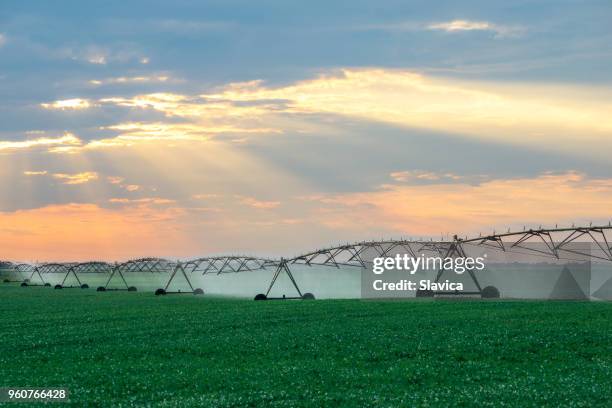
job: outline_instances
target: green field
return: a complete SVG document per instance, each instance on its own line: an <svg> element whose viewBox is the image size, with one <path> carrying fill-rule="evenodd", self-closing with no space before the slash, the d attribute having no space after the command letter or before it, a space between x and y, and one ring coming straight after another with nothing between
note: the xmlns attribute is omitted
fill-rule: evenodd
<svg viewBox="0 0 612 408"><path fill-rule="evenodd" d="M74 406L256 406L471 406L609 406L612 393L612 303L592 302L388 301L279 301L259 302L200 297L189 295L156 297L151 294L118 292L106 293L77 289L59 291L47 288L22 288L6 284L0 286L2 351L0 355L0 386L23 387L68 386Z"/></svg>

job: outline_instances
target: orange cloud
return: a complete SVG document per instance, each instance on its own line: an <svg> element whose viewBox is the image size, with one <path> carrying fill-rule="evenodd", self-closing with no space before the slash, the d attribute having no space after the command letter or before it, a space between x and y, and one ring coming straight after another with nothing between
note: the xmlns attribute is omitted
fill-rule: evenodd
<svg viewBox="0 0 612 408"><path fill-rule="evenodd" d="M259 209L270 209L277 208L281 203L278 201L266 201L258 200L252 197L236 196L236 198L239 198L242 203L248 206Z"/></svg>
<svg viewBox="0 0 612 408"><path fill-rule="evenodd" d="M433 183L407 183L387 184L376 191L355 193L311 195L292 200L280 210L281 201L264 201L245 196L222 196L243 205L229 205L222 201L213 207L184 207L170 199L156 197L142 198L110 198L111 209L92 204L55 205L37 209L0 212L0 223L3 227L0 243L5 258L16 260L122 259L145 255L168 256L190 256L216 252L231 252L241 248L256 253L283 253L307 250L339 238L351 240L387 237L439 237L441 233L475 235L511 227L517 229L523 226L586 224L590 221L607 224L611 217L612 179L591 179L580 173L570 172L561 174L544 174L534 178L488 180L476 185L443 177Z"/></svg>
<svg viewBox="0 0 612 408"><path fill-rule="evenodd" d="M173 204L177 202L175 200L159 198L143 198L139 199L117 198L113 198L109 199L109 203L124 204L155 204L160 205Z"/></svg>
<svg viewBox="0 0 612 408"><path fill-rule="evenodd" d="M56 173L52 176L57 179L62 180L63 184L74 185L87 183L87 182L98 179L98 174L95 172L81 172L83 173L70 174L60 173Z"/></svg>
<svg viewBox="0 0 612 408"><path fill-rule="evenodd" d="M121 184L124 180L124 178L123 177L115 176L107 176L107 181L111 184Z"/></svg>
<svg viewBox="0 0 612 408"><path fill-rule="evenodd" d="M379 191L347 194L315 196L309 198L323 204L316 212L315 220L320 219L323 224L334 229L361 230L366 234L381 231L393 231L398 235L412 235L435 236L444 233L474 234L483 231L540 223L552 225L556 224L587 223L592 220L607 223L612 217L612 179L589 179L579 173L572 172L561 174L545 174L535 178L492 180L477 185L461 184L456 182L422 185L387 185Z"/></svg>
<svg viewBox="0 0 612 408"><path fill-rule="evenodd" d="M0 212L0 225L8 226L0 236L0 246L3 250L2 256L6 259L52 261L105 259L116 260L139 256L172 254L179 255L193 251L194 243L177 229L177 221L183 214L182 210L174 208L152 208L142 203L131 207L123 207L119 210L105 209L93 204L76 204L56 205L35 209L12 212Z"/></svg>

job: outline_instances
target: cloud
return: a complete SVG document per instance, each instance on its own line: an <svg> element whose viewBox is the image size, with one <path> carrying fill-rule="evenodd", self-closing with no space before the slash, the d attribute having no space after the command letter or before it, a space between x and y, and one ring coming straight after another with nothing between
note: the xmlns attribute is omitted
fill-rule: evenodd
<svg viewBox="0 0 612 408"><path fill-rule="evenodd" d="M106 55L97 53L98 54L91 54L87 57L87 61L92 64L103 65L107 64L107 57Z"/></svg>
<svg viewBox="0 0 612 408"><path fill-rule="evenodd" d="M124 178L123 177L113 176L107 176L107 181L111 184L121 184L124 180Z"/></svg>
<svg viewBox="0 0 612 408"><path fill-rule="evenodd" d="M519 229L523 226L554 225L586 224L590 221L607 224L612 193L612 178L591 178L579 172L545 173L538 176L512 179L490 179L473 186L467 183L468 176L457 175L461 180L444 179L444 171L434 183L412 183L410 178L404 183L384 186L374 191L327 194L320 193L298 198L285 197L282 201L266 201L243 195L215 195L215 206L184 207L178 199L159 197L104 197L99 204L67 204L10 212L0 212L0 225L17 225L21 231L11 231L0 237L0 243L7 257L15 259L47 258L65 260L72 258L109 259L147 255L177 256L241 250L245 248L256 253L283 253L306 250L329 240L411 236L416 237L439 237L441 232L475 235L508 228ZM414 172L417 176L427 172Z"/></svg>
<svg viewBox="0 0 612 408"><path fill-rule="evenodd" d="M82 145L81 140L71 133L65 133L63 136L55 138L51 137L44 137L19 141L0 141L0 152L5 151L13 152L14 151L35 148L47 148L49 152L64 152Z"/></svg>
<svg viewBox="0 0 612 408"><path fill-rule="evenodd" d="M471 31L486 31L493 32L497 38L506 37L514 37L525 33L526 29L524 27L516 25L512 26L495 24L490 22L484 21L456 20L446 22L422 23L412 21L378 24L371 24L357 27L357 30L374 30L394 32L413 32L426 30L441 31L449 33L457 33Z"/></svg>
<svg viewBox="0 0 612 408"><path fill-rule="evenodd" d="M89 84L96 86L122 84L147 83L152 83L159 82L163 83L169 81L170 77L166 75L159 75L155 76L148 76L116 77L101 79L94 79L89 81Z"/></svg>
<svg viewBox="0 0 612 408"><path fill-rule="evenodd" d="M110 130L119 132L119 134L109 138L92 140L84 148L91 149L128 146L132 146L140 143L155 142L206 142L216 135L227 134L279 133L278 131L270 128L253 128L239 127L232 125L197 123L173 123L153 122L149 123L137 122L127 122L101 128L104 130Z"/></svg>
<svg viewBox="0 0 612 408"><path fill-rule="evenodd" d="M162 205L175 204L177 200L158 198L142 198L138 199L118 198L112 198L107 201L114 204L151 204Z"/></svg>
<svg viewBox="0 0 612 408"><path fill-rule="evenodd" d="M489 31L494 32L498 37L517 35L524 32L524 28L516 26L513 27L509 26L499 25L484 21L454 20L453 21L434 23L427 25L426 28L430 30L435 30L444 31L449 33L469 31Z"/></svg>
<svg viewBox="0 0 612 408"><path fill-rule="evenodd" d="M0 47L1 47L6 44L7 40L6 41L6 36L4 34L0 33Z"/></svg>
<svg viewBox="0 0 612 408"><path fill-rule="evenodd" d="M162 256L167 255L184 256L195 253L200 243L190 239L184 232L177 229L178 222L184 214L184 210L162 206L151 206L144 202L139 205L107 209L94 204L81 204L69 203L13 212L0 212L0 225L11 225L19 227L0 234L0 243L4 256L14 259L48 261L88 261L94 259L101 259L111 261L146 256Z"/></svg>
<svg viewBox="0 0 612 408"><path fill-rule="evenodd" d="M204 193L202 194L196 194L192 195L193 200L194 199L201 200L213 199L220 198L220 195L216 194L208 193Z"/></svg>
<svg viewBox="0 0 612 408"><path fill-rule="evenodd" d="M138 191L142 189L143 188L139 185L133 184L124 184L125 179L124 177L112 176L107 176L106 178L109 183L115 185L116 185L120 188L130 192Z"/></svg>
<svg viewBox="0 0 612 408"><path fill-rule="evenodd" d="M128 184L130 185L122 185L122 189L123 188L127 191L132 192L140 190L141 187L138 185L132 184Z"/></svg>
<svg viewBox="0 0 612 408"><path fill-rule="evenodd" d="M612 149L612 123L609 119L608 101L612 98L612 88L604 86L594 87L553 84L544 85L520 83L470 81L426 75L404 70L367 68L333 71L313 79L300 81L285 86L271 87L259 80L230 84L199 95L172 93L154 93L131 96L113 96L89 103L162 112L170 121L120 123L100 128L116 132L114 136L90 141L85 147L90 149L128 146L149 142L204 142L223 134L231 134L235 141L245 140L246 135L303 132L321 125L315 116L330 115L324 126L330 130L345 117L412 129L424 129L442 132L448 135L540 149L553 149L566 153L604 158L606 149ZM54 105L58 108L84 105L80 101Z"/></svg>
<svg viewBox="0 0 612 408"><path fill-rule="evenodd" d="M203 142L223 134L231 134L234 141L245 140L246 135L300 132L317 127L317 116L327 115L325 127L331 129L345 117L412 129L427 129L463 138L467 137L493 142L602 158L606 149L612 148L612 123L609 119L608 101L612 98L612 88L604 86L594 87L553 84L544 85L520 83L470 81L426 75L404 70L367 68L333 71L313 79L300 81L285 86L271 87L259 80L230 84L199 95L172 93L152 93L128 97L114 96L92 102L82 99L59 101L49 107L62 109L97 104L162 112L170 121L120 123L100 128L116 132L114 136L90 141L85 147L90 149L128 146L149 142ZM75 147L55 150L73 152Z"/></svg>
<svg viewBox="0 0 612 408"><path fill-rule="evenodd" d="M428 171L418 170L409 171L391 172L390 177L395 181L404 183L408 182L419 181L425 181L429 182L436 181L446 181L450 180L457 181L463 179L463 177L452 173L441 173Z"/></svg>
<svg viewBox="0 0 612 408"><path fill-rule="evenodd" d="M24 171L23 174L27 176L36 176L47 175L48 173L46 170L44 171Z"/></svg>
<svg viewBox="0 0 612 408"><path fill-rule="evenodd" d="M353 230L357 227L363 231L395 231L396 235L434 236L443 232L472 234L489 231L495 227L502 228L513 226L517 228L526 224L557 224L585 223L596 220L607 223L610 218L609 204L612 199L612 179L594 179L577 172L556 173L546 173L534 178L498 179L485 181L476 185L451 181L444 183L408 185L388 185L378 191L316 196L310 198L320 203L320 207L314 211L320 221L331 228Z"/></svg>
<svg viewBox="0 0 612 408"><path fill-rule="evenodd" d="M403 70L381 69L346 70L281 87L270 87L249 83L244 86L234 84L214 93L202 95L206 100L231 101L237 113L240 109L239 103L254 103L259 101L286 100L284 107L266 110L266 114L309 114L324 113L361 119L415 129L429 129L463 137L470 137L507 144L559 150L576 154L602 155L601 145L612 148L612 123L609 119L609 101L612 96L612 89L604 86L597 88L553 84L547 85L467 81L429 76ZM258 110L243 114L263 115L264 106L257 105ZM267 122L274 124L282 120L271 116Z"/></svg>
<svg viewBox="0 0 612 408"><path fill-rule="evenodd" d="M140 108L153 108L153 109L180 116L179 113L181 108L188 106L189 97L185 95L159 92L145 95L139 95L132 97L113 97L100 99L100 102L120 106Z"/></svg>
<svg viewBox="0 0 612 408"><path fill-rule="evenodd" d="M235 197L240 200L241 204L242 203L253 208L260 209L273 209L278 207L281 203L278 201L266 201L258 200L252 197L241 196L239 195Z"/></svg>
<svg viewBox="0 0 612 408"><path fill-rule="evenodd" d="M123 97L119 96L100 99L100 103L124 107L144 109L151 109L161 112L168 117L208 119L206 123L211 123L214 121L244 119L252 118L286 108L284 101L273 98L265 99L255 99L248 101L239 101L225 100L217 95L190 95L158 92L130 97ZM254 85L261 81L251 81L246 83L229 84L226 90L231 90L239 87L240 90L257 89ZM264 132L270 129L253 129L253 131Z"/></svg>
<svg viewBox="0 0 612 408"><path fill-rule="evenodd" d="M92 105L88 100L79 98L74 98L72 99L63 100L59 100L49 103L42 103L39 105L46 109L72 110L77 110L90 108Z"/></svg>
<svg viewBox="0 0 612 408"><path fill-rule="evenodd" d="M57 179L62 180L63 184L71 185L75 185L87 183L93 180L97 180L99 175L95 172L83 172L81 173L72 174L60 173L56 173L51 176Z"/></svg>
<svg viewBox="0 0 612 408"><path fill-rule="evenodd" d="M139 50L134 48L129 45L121 45L105 46L93 44L88 45L76 44L78 45L67 46L62 48L55 53L61 57L83 62L94 65L106 65L112 63L128 63L133 62L142 63L143 60L149 60Z"/></svg>
<svg viewBox="0 0 612 408"><path fill-rule="evenodd" d="M458 31L488 30L492 30L494 26L490 23L486 22L481 22L461 20L454 20L449 22L428 24L427 28L433 30L441 30L449 32Z"/></svg>

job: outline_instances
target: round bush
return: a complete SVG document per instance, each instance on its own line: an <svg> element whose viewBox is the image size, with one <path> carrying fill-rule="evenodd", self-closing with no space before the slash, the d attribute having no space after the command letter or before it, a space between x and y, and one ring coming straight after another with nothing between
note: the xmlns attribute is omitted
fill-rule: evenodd
<svg viewBox="0 0 612 408"><path fill-rule="evenodd" d="M481 294L482 298L500 298L500 293L498 289L496 287L492 286L487 286L482 290Z"/></svg>
<svg viewBox="0 0 612 408"><path fill-rule="evenodd" d="M261 294L261 293L255 296L254 300L257 301L267 300L267 296L265 294Z"/></svg>
<svg viewBox="0 0 612 408"><path fill-rule="evenodd" d="M81 289L87 289L89 288L88 284L85 283L81 285Z"/></svg>
<svg viewBox="0 0 612 408"><path fill-rule="evenodd" d="M49 287L52 285L50 283L46 283L45 282L44 287Z"/></svg>
<svg viewBox="0 0 612 408"><path fill-rule="evenodd" d="M302 299L305 300L314 300L315 298L315 296L311 293L305 293L304 295L303 293Z"/></svg>
<svg viewBox="0 0 612 408"><path fill-rule="evenodd" d="M128 291L131 292L136 292L137 290L137 288L133 286L129 286L131 287L128 287Z"/></svg>
<svg viewBox="0 0 612 408"><path fill-rule="evenodd" d="M200 288L196 288L193 292L194 295L203 295L204 293L204 291Z"/></svg>
<svg viewBox="0 0 612 408"><path fill-rule="evenodd" d="M23 287L27 287L28 285L28 283L24 281L25 282L22 282L20 286Z"/></svg>
<svg viewBox="0 0 612 408"><path fill-rule="evenodd" d="M56 284L54 287L54 289L61 289L63 288L61 284Z"/></svg>
<svg viewBox="0 0 612 408"><path fill-rule="evenodd" d="M160 288L156 290L155 293L156 296L162 295L166 295L166 291L164 289Z"/></svg>
<svg viewBox="0 0 612 408"><path fill-rule="evenodd" d="M11 281L8 279L4 279L3 281L4 283L8 283Z"/></svg>
<svg viewBox="0 0 612 408"><path fill-rule="evenodd" d="M104 286L100 286L95 290L98 292L102 292L106 291L106 288Z"/></svg>

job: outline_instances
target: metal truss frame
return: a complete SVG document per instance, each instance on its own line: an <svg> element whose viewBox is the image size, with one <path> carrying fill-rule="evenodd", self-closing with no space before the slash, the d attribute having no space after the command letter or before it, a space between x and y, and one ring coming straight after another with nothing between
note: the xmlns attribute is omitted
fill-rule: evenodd
<svg viewBox="0 0 612 408"><path fill-rule="evenodd" d="M0 268L7 269L13 272L17 272L19 276L22 276L22 279L12 280L10 278L6 278L2 281L5 283L8 283L23 282L24 280L22 273L17 269L17 265L15 263L8 261L0 261Z"/></svg>
<svg viewBox="0 0 612 408"><path fill-rule="evenodd" d="M108 273L108 271L111 271L114 266L113 264L101 261L93 261L87 262L80 263L74 266L75 272L78 273L88 274L93 273Z"/></svg>
<svg viewBox="0 0 612 408"><path fill-rule="evenodd" d="M113 265L112 272L105 285L97 288L97 291L124 291L122 290L133 292L137 291L136 286L129 286L127 281L123 273L167 273L169 269L174 268L176 262L171 261L163 258L158 258L150 257L148 258L141 258L127 261L123 263ZM109 285L116 275L120 277L125 287L119 288L110 288Z"/></svg>
<svg viewBox="0 0 612 408"><path fill-rule="evenodd" d="M579 256L581 260L585 258L612 262L612 242L606 233L612 237L612 225L603 226L597 226L562 228L554 228L548 229L544 228L532 229L516 232L509 231L505 233L497 234L462 240L456 238L457 242L479 246L505 252L511 252L537 255L549 258L571 260L577 260L571 257ZM571 244L579 242L591 244L599 251L595 254L571 247ZM535 248L529 244L539 243L543 248Z"/></svg>
<svg viewBox="0 0 612 408"><path fill-rule="evenodd" d="M172 273L164 288L157 289L156 294L160 295L171 294L183 294L187 293L200 294L204 293L203 288L194 288L189 276L199 272L202 276L209 275L218 275L226 273L235 273L262 270L272 266L276 266L279 262L268 258L262 258L250 256L230 255L222 255L192 259L184 262L177 262L173 269ZM192 292L176 291L169 291L170 285L177 275L181 275L185 278Z"/></svg>
<svg viewBox="0 0 612 408"><path fill-rule="evenodd" d="M605 226L595 226L563 228L542 228L496 234L474 238L461 239L455 236L449 241L382 240L378 241L365 241L320 249L288 259L281 259L265 294L259 294L256 298L266 299L281 273L286 272L298 294L302 297L302 292L291 271L290 265L297 264L310 266L351 267L365 268L368 266L362 255L369 250L374 250L377 256L386 257L395 250L400 249L414 257L422 253L430 253L445 258L463 258L467 256L465 246L472 245L507 252L527 251L529 253L556 259L575 260L576 256L585 258L612 262L612 240L605 233L612 233L612 224ZM445 295L478 295L486 297L491 289L495 292L496 288L482 287L473 269L466 269L476 288L476 291L447 292L439 291L423 294L424 296ZM598 250L596 254L571 247L571 243L586 242L591 244ZM436 274L435 282L439 282L446 270L442 267ZM542 249L529 247L534 241L544 245Z"/></svg>
<svg viewBox="0 0 612 408"><path fill-rule="evenodd" d="M74 274L80 282L79 274L84 274L85 276L93 274L110 274L112 275L114 269L114 265L106 262L98 261L91 261L77 264L72 267ZM88 288L89 285L86 281L81 284L81 288Z"/></svg>
<svg viewBox="0 0 612 408"><path fill-rule="evenodd" d="M482 296L483 290L474 272L474 268L467 268L466 270L477 289L476 291L462 291L460 292L456 291L452 292L444 291L436 291L432 293L425 293L425 296L432 295L443 295L447 296L452 295L478 295ZM449 243L446 251L443 256L443 259L450 258L466 258L467 255L460 241L455 239L454 241ZM438 270L435 280L437 284L446 270L443 266L442 268Z"/></svg>
<svg viewBox="0 0 612 408"><path fill-rule="evenodd" d="M425 252L431 252L437 254L443 253L451 242L439 241L388 240L381 241L364 241L352 244L346 244L322 249L294 257L288 261L292 264L302 264L310 266L332 266L338 268L342 266L349 266L365 268L367 266L362 256L364 252L370 249L374 250L377 254L377 256L384 257L393 251L398 248L402 249L412 256Z"/></svg>
<svg viewBox="0 0 612 408"><path fill-rule="evenodd" d="M194 288L187 274L183 264L179 262L174 265L172 272L164 288L157 289L155 293L156 295L177 294L186 294L190 293L197 294L203 294L202 289L194 289ZM180 290L176 291L169 291L170 284L179 273L184 277L188 284L192 292L184 292Z"/></svg>
<svg viewBox="0 0 612 408"><path fill-rule="evenodd" d="M15 265L15 270L16 270L24 277L22 281L22 285L20 286L27 286L30 281L31 278L35 269L35 266L31 264L27 263L20 263ZM42 282L44 283L44 282L40 276Z"/></svg>
<svg viewBox="0 0 612 408"><path fill-rule="evenodd" d="M202 289L194 289L189 275L199 272L203 275L247 272L274 268L274 273L265 294L256 295L256 299L267 299L281 273L286 273L297 293L298 297L284 297L279 299L315 298L312 294L303 292L291 270L292 265L363 268L369 267L363 255L372 250L378 257L384 257L399 249L415 257L426 252L445 258L455 258L466 257L466 247L471 246L505 252L534 255L552 259L574 261L578 258L612 263L612 224L597 226L585 226L565 228L542 228L523 230L462 239L455 236L449 241L396 240L364 241L325 248L288 258L274 259L250 256L218 256L199 258L183 262L178 262L160 258L143 258L112 265L102 262L88 262L80 264L67 264L51 263L38 265L16 264L15 269L21 274L29 277L24 279L22 286L50 286L42 275L49 273L65 273L62 285L71 272L80 284L78 273L95 273L102 269L112 271L105 285L97 290L121 290L136 291L135 287L129 286L123 274L132 272L171 273L162 291L168 293L203 293ZM171 283L180 274L187 280L192 292L168 292ZM481 294L488 289L482 288L473 270L467 270L478 291L457 293L437 292L430 295ZM117 273L126 288L109 288L109 284ZM594 251L586 251L575 248L572 243L589 243ZM436 283L440 280L445 270L441 268L436 275ZM37 275L43 284L31 284L32 278ZM540 247L534 247L532 243L538 243Z"/></svg>
<svg viewBox="0 0 612 408"><path fill-rule="evenodd" d="M234 273L260 270L269 267L277 265L279 261L267 258L263 258L250 256L229 255L231 256L216 256L199 258L187 261L183 263L184 267L192 273L200 272L202 275L211 274Z"/></svg>
<svg viewBox="0 0 612 408"><path fill-rule="evenodd" d="M510 231L472 238L461 239L455 236L451 247L447 256L467 257L464 246L474 246L504 252L538 256L551 259L573 261L594 260L612 262L612 241L607 237L606 233L612 234L612 225L596 226L591 225L585 227L551 228L524 229L523 231ZM481 288L473 270L467 269L479 292L461 292L461 294L479 294L487 298L489 293L495 293L494 297L499 297L499 290L493 287ZM587 251L571 246L577 243L586 243L599 250L595 254L591 251ZM438 282L443 272L439 271L435 281ZM451 293L437 293L435 294L451 294Z"/></svg>
<svg viewBox="0 0 612 408"><path fill-rule="evenodd" d="M290 269L289 265L290 261L289 260L281 259L276 268L274 274L266 292L264 296L257 295L256 300L265 299L269 300L282 299L304 299L306 294L302 294L302 292L299 287ZM280 298L273 298L269 297L270 292L272 289L277 279L282 272L286 273L297 292L299 297L287 297L284 295ZM308 292L308 297L314 296Z"/></svg>
<svg viewBox="0 0 612 408"><path fill-rule="evenodd" d="M22 263L22 264L17 265L17 268L21 270L25 273L29 273L29 277L25 279L21 284L22 287L41 286L50 287L50 283L46 282L41 273L39 267L41 265L34 265ZM41 283L32 283L33 279L37 275Z"/></svg>
<svg viewBox="0 0 612 408"><path fill-rule="evenodd" d="M75 270L79 263L46 263L36 266L36 268L38 271L39 275L58 274L63 274L63 278L61 283L55 285L55 289L72 288L80 288L84 289L88 288L88 285L82 283L77 274ZM76 280L78 284L77 286L65 286L66 281L71 274ZM47 280L44 280L45 286L49 286Z"/></svg>
<svg viewBox="0 0 612 408"><path fill-rule="evenodd" d="M343 244L338 246L325 248L300 255L287 259L282 258L276 265L276 269L266 293L258 294L255 298L256 300L277 299L314 299L314 295L308 292L303 294L291 270L291 265L322 266L338 268L345 267L368 268L367 261L363 258L366 251L373 251L378 257L384 257L396 250L400 249L415 257L422 253L430 253L441 256L447 252L453 243L445 241L399 240L383 240L379 241L364 241L351 244ZM279 276L282 272L286 273L299 296L295 297L270 298L268 297Z"/></svg>

